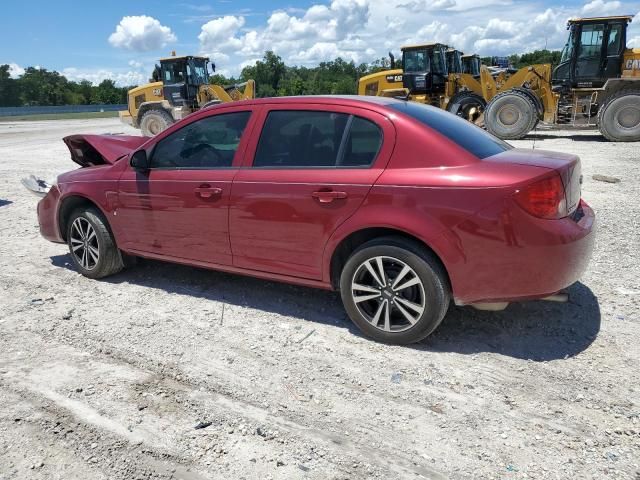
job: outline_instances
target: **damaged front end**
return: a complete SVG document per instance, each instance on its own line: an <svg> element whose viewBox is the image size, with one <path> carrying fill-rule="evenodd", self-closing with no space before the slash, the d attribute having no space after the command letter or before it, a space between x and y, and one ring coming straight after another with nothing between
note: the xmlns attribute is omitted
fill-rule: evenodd
<svg viewBox="0 0 640 480"><path fill-rule="evenodd" d="M114 163L142 145L148 139L140 136L114 135L73 135L62 138L71 153L71 160L84 168ZM31 192L39 197L45 197L51 188L52 184L34 175L22 179L21 183Z"/></svg>
<svg viewBox="0 0 640 480"><path fill-rule="evenodd" d="M41 198L45 197L49 191L52 185L44 180L37 177L33 175L29 175L31 176L21 179L21 183L32 193Z"/></svg>

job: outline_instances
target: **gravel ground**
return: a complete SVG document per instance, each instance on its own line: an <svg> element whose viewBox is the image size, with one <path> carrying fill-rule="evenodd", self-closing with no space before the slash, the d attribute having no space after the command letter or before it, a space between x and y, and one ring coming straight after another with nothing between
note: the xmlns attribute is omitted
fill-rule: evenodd
<svg viewBox="0 0 640 480"><path fill-rule="evenodd" d="M461 478L640 479L639 273L640 164L637 145L608 143L588 132L544 131L514 144L570 152L579 154L583 160L584 197L595 209L599 218L597 246L591 264L582 281L572 287L570 304L535 302L511 305L505 312L491 313L452 307L437 333L412 348L379 345L362 337L346 318L337 294L151 261L99 282L87 279L74 272L65 246L49 243L39 236L35 211L37 199L20 186L20 178L32 172L50 178L74 167L60 138L70 133L131 132L113 119L0 124L0 429L0 479L157 479L330 479ZM592 180L594 173L619 177L619 184Z"/></svg>

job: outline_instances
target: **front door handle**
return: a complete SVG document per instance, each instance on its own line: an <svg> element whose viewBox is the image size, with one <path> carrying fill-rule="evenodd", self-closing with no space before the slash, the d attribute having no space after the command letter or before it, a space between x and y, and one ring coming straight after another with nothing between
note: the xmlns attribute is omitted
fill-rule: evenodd
<svg viewBox="0 0 640 480"><path fill-rule="evenodd" d="M202 198L209 198L220 195L222 193L222 189L218 187L212 187L208 184L204 184L199 186L199 187L195 189L196 194Z"/></svg>
<svg viewBox="0 0 640 480"><path fill-rule="evenodd" d="M337 199L344 199L348 197L347 193L342 191L337 191L327 190L325 191L316 191L311 193L312 197L316 199L321 203L329 203Z"/></svg>

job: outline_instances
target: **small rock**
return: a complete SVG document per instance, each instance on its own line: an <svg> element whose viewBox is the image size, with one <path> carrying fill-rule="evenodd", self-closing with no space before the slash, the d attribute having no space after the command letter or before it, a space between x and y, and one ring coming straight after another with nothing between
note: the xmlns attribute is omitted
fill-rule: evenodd
<svg viewBox="0 0 640 480"><path fill-rule="evenodd" d="M594 174L592 177L594 180L609 183L619 183L620 179L616 177L609 176L598 174Z"/></svg>

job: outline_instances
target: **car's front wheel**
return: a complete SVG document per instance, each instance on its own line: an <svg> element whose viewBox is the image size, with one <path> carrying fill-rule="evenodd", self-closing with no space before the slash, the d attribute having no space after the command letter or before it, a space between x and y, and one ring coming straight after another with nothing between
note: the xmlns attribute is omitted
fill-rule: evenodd
<svg viewBox="0 0 640 480"><path fill-rule="evenodd" d="M122 256L116 245L112 235L101 212L93 208L75 210L69 219L67 233L67 240L72 260L77 270L84 276L95 279L118 273L123 267L123 261Z"/></svg>
<svg viewBox="0 0 640 480"><path fill-rule="evenodd" d="M355 251L347 261L341 273L340 287L343 303L348 314L354 323L369 337L382 342L394 344L407 344L419 341L433 332L445 316L450 300L449 288L446 275L439 263L430 252L415 243L402 238L386 237L368 242Z"/></svg>

